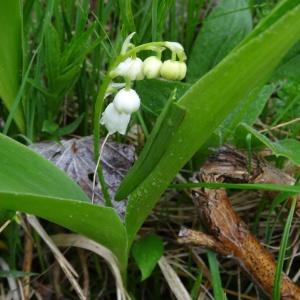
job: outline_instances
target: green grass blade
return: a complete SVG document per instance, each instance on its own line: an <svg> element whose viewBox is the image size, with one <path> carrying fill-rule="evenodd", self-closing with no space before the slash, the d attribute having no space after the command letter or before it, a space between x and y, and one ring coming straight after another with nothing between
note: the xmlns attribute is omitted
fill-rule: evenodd
<svg viewBox="0 0 300 300"><path fill-rule="evenodd" d="M119 0L119 5L122 23L123 23L125 31L125 36L129 35L131 33L136 31L134 19L132 11L132 4L130 0Z"/></svg>
<svg viewBox="0 0 300 300"><path fill-rule="evenodd" d="M153 0L152 3L152 41L156 41L157 39L157 32L158 24L157 24L158 2L157 0Z"/></svg>
<svg viewBox="0 0 300 300"><path fill-rule="evenodd" d="M8 110L12 107L18 92L19 88L22 71L22 25L21 0L12 0L10 1L0 1L0 41L1 39L0 48L0 96ZM18 106L13 117L21 133L25 131L25 127L23 111L21 106Z"/></svg>
<svg viewBox="0 0 300 300"><path fill-rule="evenodd" d="M281 193L277 195L274 199L271 204L271 206L268 212L268 216L266 221L265 240L266 243L269 244L271 240L272 236L277 224L277 222L280 218L282 213L282 211L279 212L279 215L276 211L277 206L279 205L288 199L293 194L288 192L281 192ZM275 221L273 218L273 213L275 210L275 216L276 214Z"/></svg>
<svg viewBox="0 0 300 300"><path fill-rule="evenodd" d="M278 259L276 269L274 282L273 297L274 300L279 300L281 299L281 295L280 291L282 274L283 267L285 256L285 254L287 247L289 236L290 231L295 210L297 201L295 197L294 196L292 203L286 222L280 245L280 247Z"/></svg>
<svg viewBox="0 0 300 300"><path fill-rule="evenodd" d="M215 300L222 300L226 299L225 296L222 286L222 285L218 263L217 258L215 253L209 250L207 252L208 259L211 275L213 289L214 295Z"/></svg>
<svg viewBox="0 0 300 300"><path fill-rule="evenodd" d="M14 100L11 105L9 110L9 114L6 120L5 125L3 130L3 134L7 135L14 117L18 112L22 98L29 75L34 61L36 57L37 52L38 52L40 47L38 47L36 51L32 57L30 61L26 71L22 79L22 81L18 92L15 99Z"/></svg>
<svg viewBox="0 0 300 300"><path fill-rule="evenodd" d="M173 136L166 151L156 167L137 189L131 194L126 213L126 222L130 243L132 242L139 228L159 198L176 174L205 142L213 132L226 117L253 89L264 84L284 56L300 37L300 4L288 12L264 31L256 35L246 43L236 49L217 66L198 81L187 91L179 101L180 105L186 109L186 116Z"/></svg>
<svg viewBox="0 0 300 300"><path fill-rule="evenodd" d="M231 183L210 183L200 182L198 183L190 183L176 184L170 185L170 188L180 189L199 188L219 189L221 188L230 189L251 190L257 190L274 191L283 192L296 193L294 194L300 193L300 185L296 185L292 186L291 185L271 184L249 184L243 183L239 184Z"/></svg>
<svg viewBox="0 0 300 300"><path fill-rule="evenodd" d="M200 21L200 14L202 9L205 4L205 0L188 0L187 7L187 15L186 26L185 43L185 47L186 51L189 51L193 42L196 32L197 34L197 29L196 29Z"/></svg>

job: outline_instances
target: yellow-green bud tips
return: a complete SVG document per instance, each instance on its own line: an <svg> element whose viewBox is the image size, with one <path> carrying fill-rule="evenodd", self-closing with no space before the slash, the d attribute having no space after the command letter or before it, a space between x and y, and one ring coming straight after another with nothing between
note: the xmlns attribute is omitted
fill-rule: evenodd
<svg viewBox="0 0 300 300"><path fill-rule="evenodd" d="M176 61L170 60L168 60L164 62L160 70L160 73L163 78L170 80L181 80L185 77L187 68L186 69L186 64L183 62Z"/></svg>
<svg viewBox="0 0 300 300"><path fill-rule="evenodd" d="M116 109L119 113L123 113L130 114L137 111L139 109L140 105L140 99L137 93L132 89L128 89L124 88L119 91L116 95L113 101L113 103Z"/></svg>
<svg viewBox="0 0 300 300"><path fill-rule="evenodd" d="M157 57L155 56L151 56L144 60L143 65L143 72L145 76L147 79L151 79L159 77L162 64L161 60Z"/></svg>
<svg viewBox="0 0 300 300"><path fill-rule="evenodd" d="M180 43L176 42L165 42L165 46L171 50L171 51L177 55L181 62L186 60L186 54L185 54L183 46Z"/></svg>

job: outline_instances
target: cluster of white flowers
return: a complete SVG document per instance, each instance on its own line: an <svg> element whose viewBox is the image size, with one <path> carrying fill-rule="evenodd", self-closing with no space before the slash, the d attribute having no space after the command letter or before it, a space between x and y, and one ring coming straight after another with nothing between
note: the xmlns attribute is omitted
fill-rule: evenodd
<svg viewBox="0 0 300 300"><path fill-rule="evenodd" d="M172 58L163 62L160 60L161 52L158 53L158 56L150 56L143 61L136 56L127 58L116 67L109 74L111 78L122 77L126 80L126 84L111 84L107 91L107 95L112 94L113 88L117 89L123 87L122 89L117 92L112 103L108 105L102 115L100 122L103 125L107 128L109 135L118 132L121 134L125 134L130 120L131 114L139 110L140 104L140 98L136 92L136 91L130 88L130 82L136 80L151 79L161 77L168 80L182 80L186 75L187 68L185 62L186 57L182 45L176 42L165 42L164 46L172 51ZM126 50L130 44L130 38L127 38L123 45L121 53L126 53ZM176 60L177 57L180 60Z"/></svg>

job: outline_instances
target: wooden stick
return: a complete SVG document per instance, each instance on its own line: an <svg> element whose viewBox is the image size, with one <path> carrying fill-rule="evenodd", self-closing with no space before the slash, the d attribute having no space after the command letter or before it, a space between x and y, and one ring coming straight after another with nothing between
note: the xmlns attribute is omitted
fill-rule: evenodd
<svg viewBox="0 0 300 300"><path fill-rule="evenodd" d="M202 168L202 172L215 176L215 182L224 182L247 183L258 183L279 184L294 185L296 181L293 177L274 167L258 156L254 155L250 158L248 157L247 153L237 150L230 146L223 146L217 151L215 155L211 156ZM300 196L298 196L296 210L298 216L300 217ZM276 193L274 192L264 192L273 198Z"/></svg>
<svg viewBox="0 0 300 300"><path fill-rule="evenodd" d="M268 250L264 248L248 229L246 224L241 219L232 207L225 190L221 189L213 190L214 189L197 188L191 190L193 200L198 208L201 219L208 229L209 235L184 228L180 232L178 241L181 243L191 243L202 247L206 247L212 249L221 254L231 256L236 259L241 266L262 289L267 295L271 296L272 294L276 268L276 261ZM200 173L196 176L199 181L208 182L222 182L226 181L247 182L258 182L260 181L272 183L280 181L292 182L292 180L288 175L284 176L277 170L270 167L262 161L256 158L251 161L250 172L248 162L243 153L235 151L234 149L226 147L220 151L204 165ZM282 274L281 285L281 299L286 300L295 300L300 299L300 288L288 278L287 274Z"/></svg>

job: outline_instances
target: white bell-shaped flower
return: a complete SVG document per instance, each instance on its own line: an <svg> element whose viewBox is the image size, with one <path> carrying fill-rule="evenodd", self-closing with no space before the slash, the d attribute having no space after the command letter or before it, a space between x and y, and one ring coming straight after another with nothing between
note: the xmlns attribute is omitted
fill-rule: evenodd
<svg viewBox="0 0 300 300"><path fill-rule="evenodd" d="M160 73L163 78L170 80L182 80L186 75L187 68L185 63L183 62L176 61L170 60L166 60L163 64L160 70Z"/></svg>
<svg viewBox="0 0 300 300"><path fill-rule="evenodd" d="M134 80L141 80L144 78L143 69L142 71L143 64L142 60L139 58L133 58L129 57L119 64L115 69L111 71L110 75L114 78L114 77L121 76L125 78L127 78L133 81Z"/></svg>
<svg viewBox="0 0 300 300"><path fill-rule="evenodd" d="M114 69L110 72L111 77L115 77L119 76L126 77L131 67L132 61L132 59L131 58L127 58L122 62Z"/></svg>
<svg viewBox="0 0 300 300"><path fill-rule="evenodd" d="M112 133L118 132L124 135L126 132L130 119L130 114L121 113L117 111L113 103L110 103L106 108L102 115L100 122L101 124L105 126L108 131L109 134L114 134Z"/></svg>
<svg viewBox="0 0 300 300"><path fill-rule="evenodd" d="M131 80L142 80L144 79L143 66L143 61L139 58L136 58L138 57L130 59L132 60L131 64L130 69L128 72L127 77Z"/></svg>
<svg viewBox="0 0 300 300"><path fill-rule="evenodd" d="M146 78L151 79L159 77L160 73L161 65L162 67L162 62L158 57L154 56L151 56L144 60L143 65L143 72Z"/></svg>
<svg viewBox="0 0 300 300"><path fill-rule="evenodd" d="M122 113L131 114L139 109L140 105L140 98L136 92L136 90L123 88L116 95L113 101L113 103L116 109L119 113Z"/></svg>

